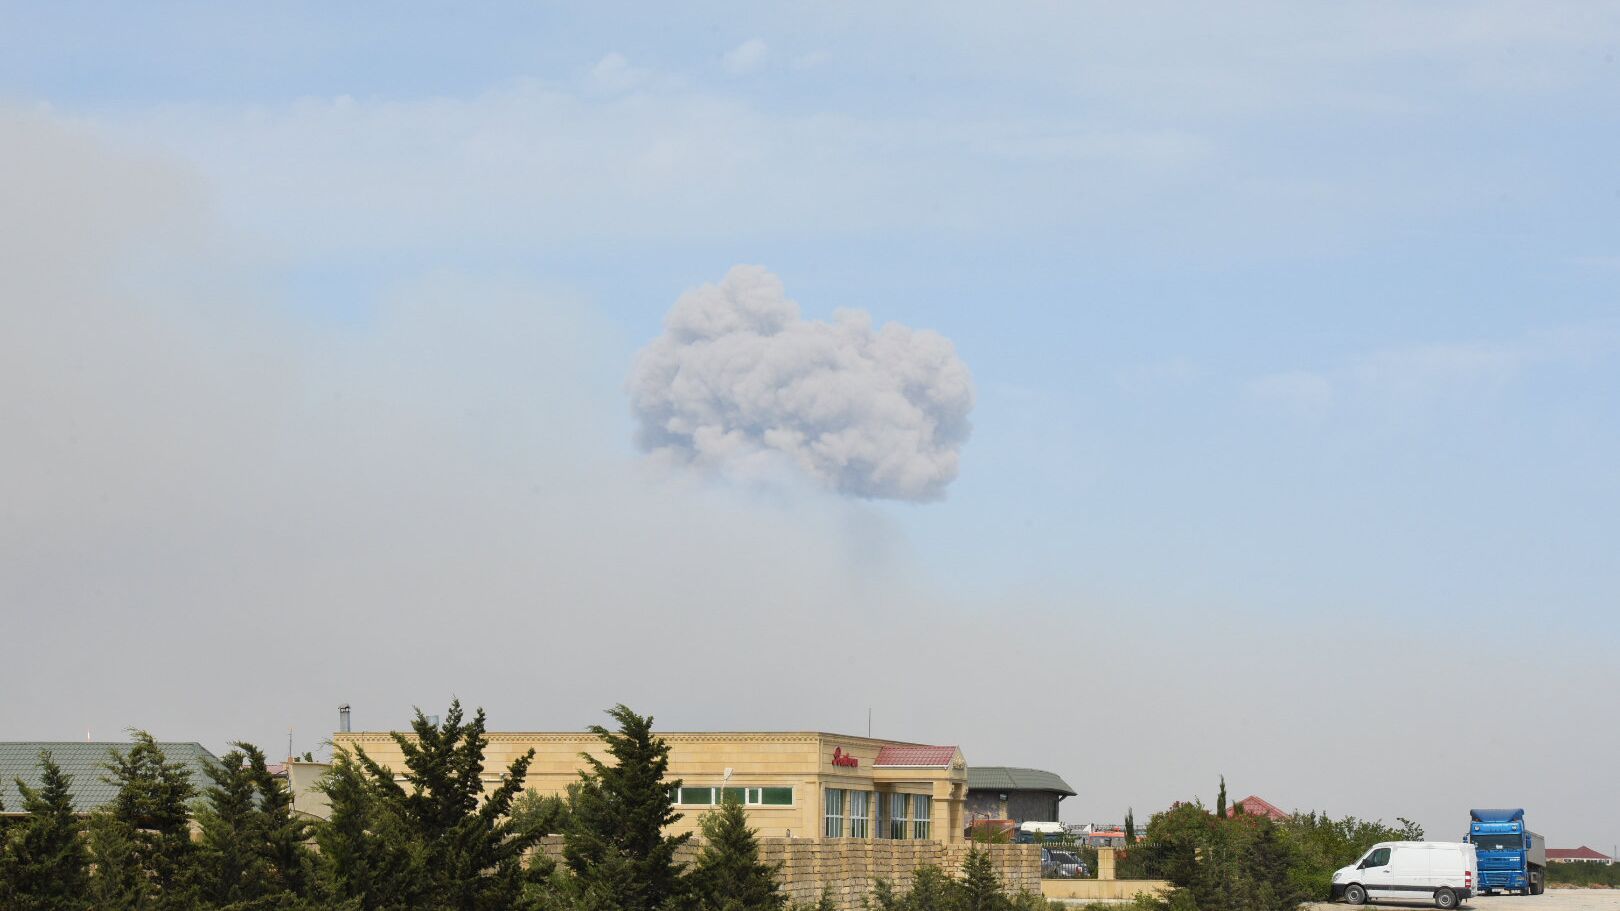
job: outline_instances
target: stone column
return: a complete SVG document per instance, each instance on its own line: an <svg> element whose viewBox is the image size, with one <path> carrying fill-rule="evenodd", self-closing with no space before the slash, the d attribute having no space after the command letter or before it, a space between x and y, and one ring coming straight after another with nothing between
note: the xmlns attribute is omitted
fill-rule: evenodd
<svg viewBox="0 0 1620 911"><path fill-rule="evenodd" d="M1098 867L1097 876L1099 880L1112 880L1116 879L1115 854L1115 849L1111 847L1099 847L1097 851L1098 855Z"/></svg>

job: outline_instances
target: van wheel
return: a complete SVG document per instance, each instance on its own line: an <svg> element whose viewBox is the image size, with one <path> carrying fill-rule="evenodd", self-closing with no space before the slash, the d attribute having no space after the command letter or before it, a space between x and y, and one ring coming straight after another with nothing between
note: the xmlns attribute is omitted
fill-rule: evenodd
<svg viewBox="0 0 1620 911"><path fill-rule="evenodd" d="M1434 898L1434 902L1437 908L1444 909L1453 909L1457 907L1458 903L1458 897L1456 893L1448 888L1443 888L1436 891Z"/></svg>
<svg viewBox="0 0 1620 911"><path fill-rule="evenodd" d="M1344 894L1346 903L1350 905L1361 905L1365 903L1367 899L1367 895L1365 890L1360 884L1351 884L1346 887Z"/></svg>

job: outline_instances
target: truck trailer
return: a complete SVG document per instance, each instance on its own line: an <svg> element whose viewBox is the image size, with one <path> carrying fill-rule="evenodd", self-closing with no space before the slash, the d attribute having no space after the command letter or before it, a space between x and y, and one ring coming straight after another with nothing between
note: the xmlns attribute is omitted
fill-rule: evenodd
<svg viewBox="0 0 1620 911"><path fill-rule="evenodd" d="M1541 894L1545 888L1546 851L1544 837L1526 829L1523 808L1510 809L1471 809L1468 841L1474 844L1478 860L1478 891L1488 895L1499 890L1514 890L1526 895Z"/></svg>

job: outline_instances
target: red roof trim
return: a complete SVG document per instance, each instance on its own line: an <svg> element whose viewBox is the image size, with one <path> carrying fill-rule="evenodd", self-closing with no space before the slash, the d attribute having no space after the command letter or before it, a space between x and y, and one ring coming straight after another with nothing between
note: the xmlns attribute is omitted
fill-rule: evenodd
<svg viewBox="0 0 1620 911"><path fill-rule="evenodd" d="M1612 860L1609 856L1584 845L1579 848L1572 849L1556 848L1547 848L1546 853L1549 858L1566 859L1600 860L1605 861Z"/></svg>
<svg viewBox="0 0 1620 911"><path fill-rule="evenodd" d="M881 748L873 763L873 767L949 767L957 752L956 746L916 746L900 747L886 746Z"/></svg>

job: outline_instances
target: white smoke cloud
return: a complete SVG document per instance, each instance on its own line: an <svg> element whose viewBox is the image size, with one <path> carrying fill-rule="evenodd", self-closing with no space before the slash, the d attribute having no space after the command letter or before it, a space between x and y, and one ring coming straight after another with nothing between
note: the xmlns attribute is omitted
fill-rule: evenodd
<svg viewBox="0 0 1620 911"><path fill-rule="evenodd" d="M968 415L975 401L971 375L949 340L935 332L889 323L875 330L869 313L839 309L830 323L804 319L776 276L759 266L736 266L717 284L707 284L682 294L666 317L664 333L636 355L628 383L634 411L640 421L638 441L644 450L736 476L755 477L786 461L826 487L848 495L921 501L939 499L958 472L959 450L970 434Z"/></svg>

